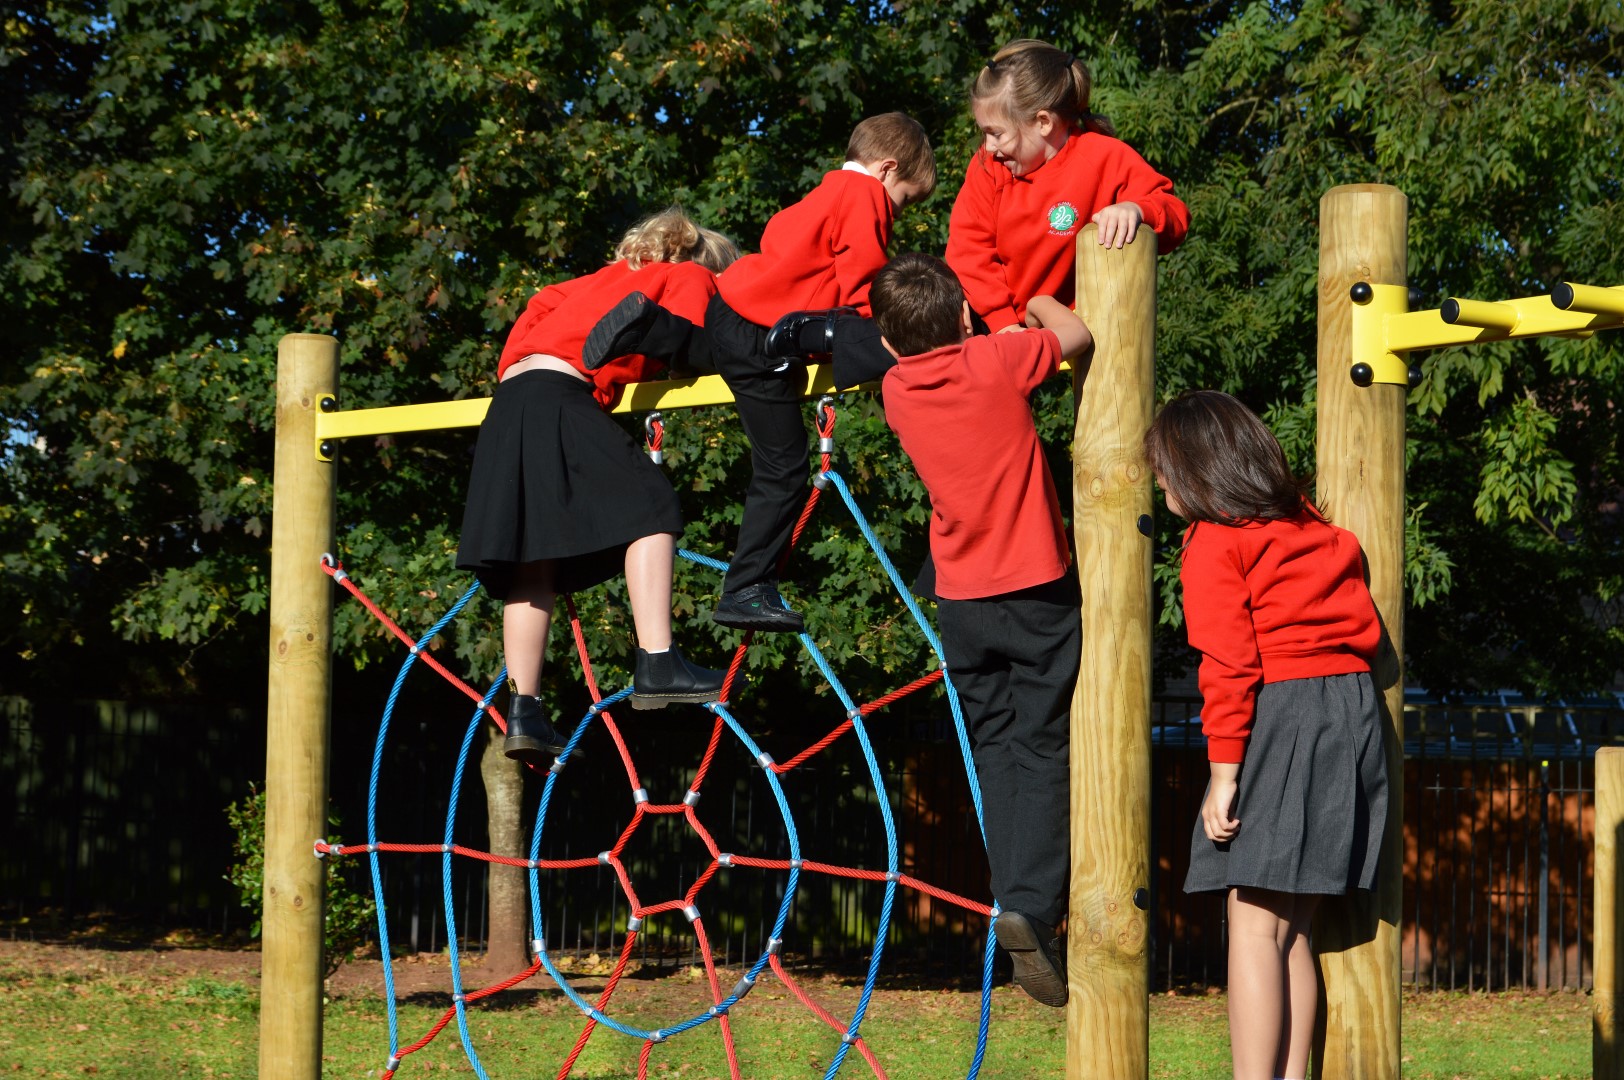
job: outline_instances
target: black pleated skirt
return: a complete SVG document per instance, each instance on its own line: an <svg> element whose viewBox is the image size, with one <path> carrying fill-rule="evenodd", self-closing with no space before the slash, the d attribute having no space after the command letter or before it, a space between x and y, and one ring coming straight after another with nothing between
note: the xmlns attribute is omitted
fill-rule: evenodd
<svg viewBox="0 0 1624 1080"><path fill-rule="evenodd" d="M542 370L523 373L499 384L478 436L456 563L457 568L474 572L488 593L505 600L516 564L553 559L555 587L560 594L588 589L623 572L626 547L635 540L659 533L681 534L683 525L678 499L668 480L631 436L595 402L590 384L559 372Z"/></svg>
<svg viewBox="0 0 1624 1080"><path fill-rule="evenodd" d="M1387 815L1388 798L1384 735L1378 693L1368 672L1271 682L1259 688L1253 729L1239 775L1234 817L1241 822L1237 835L1225 844L1207 838L1198 815L1192 834L1192 853L1184 891L1192 893L1252 887L1287 893L1329 895L1373 887Z"/></svg>

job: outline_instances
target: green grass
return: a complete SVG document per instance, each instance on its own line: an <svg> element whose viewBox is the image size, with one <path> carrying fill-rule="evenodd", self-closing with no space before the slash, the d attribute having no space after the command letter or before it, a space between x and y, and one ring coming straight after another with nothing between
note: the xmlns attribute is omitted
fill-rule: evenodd
<svg viewBox="0 0 1624 1080"><path fill-rule="evenodd" d="M249 1078L257 1076L258 994L250 983L212 976L121 973L117 962L72 973L42 973L35 965L0 958L0 1077ZM1408 1078L1573 1078L1590 1076L1590 1000L1585 994L1407 995L1404 1010L1404 1075ZM875 994L863 1031L889 1076L899 1080L938 1080L965 1075L974 1046L978 995L946 990L885 990ZM520 992L470 1009L470 1031L485 1071L493 1078L552 1077L582 1028L579 1012L555 991ZM744 1075L752 1080L822 1076L839 1040L771 978L765 978L732 1021ZM1151 1000L1151 1076L1161 1078L1227 1078L1227 1027L1222 996L1158 996ZM991 1080L1064 1076L1064 1013L1041 1008L1010 987L995 992L990 1044L981 1075ZM389 1050L385 1011L377 992L354 991L326 1007L324 1077L380 1076ZM622 1021L651 1027L684 1019L705 992L702 979L679 975L659 980L628 980ZM654 1049L649 1076L690 1080L728 1075L715 1024L707 1024ZM580 1058L573 1076L613 1080L635 1077L639 1042L601 1028ZM405 1059L398 1077L472 1076L454 1022L428 1048ZM446 1005L443 992L401 1007L401 1045L427 1032ZM808 989L832 1011L849 1016L859 990L836 980L816 980ZM840 1075L856 1077L873 1075L853 1051Z"/></svg>

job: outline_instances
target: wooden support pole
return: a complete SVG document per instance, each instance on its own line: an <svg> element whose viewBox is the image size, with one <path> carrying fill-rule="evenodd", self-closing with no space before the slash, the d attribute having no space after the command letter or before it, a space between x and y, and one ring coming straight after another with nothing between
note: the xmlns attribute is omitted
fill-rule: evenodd
<svg viewBox="0 0 1624 1080"><path fill-rule="evenodd" d="M267 707L266 812L259 1075L264 1080L319 1080L321 1073L323 969L323 867L312 851L327 825L332 587L319 562L331 548L334 525L335 466L315 458L315 425L322 398L337 394L337 340L324 335L292 334L280 339L278 359L270 614L271 624Z"/></svg>
<svg viewBox="0 0 1624 1080"><path fill-rule="evenodd" d="M1381 383L1361 388L1351 381L1351 287L1357 282L1404 286L1407 273L1407 198L1397 189L1383 184L1334 187L1321 198L1318 303L1317 497L1332 521L1358 536L1369 564L1371 593L1392 645L1375 673L1387 725L1388 821L1381 852L1376 891L1331 900L1320 906L1312 937L1323 979L1322 1040L1316 1040L1316 1080L1396 1080L1400 1075L1400 1017L1399 938L1402 874L1403 561L1406 386Z"/></svg>
<svg viewBox="0 0 1624 1080"><path fill-rule="evenodd" d="M1624 1080L1624 1048L1619 1045L1617 1022L1618 980L1624 968L1619 949L1624 936L1619 933L1624 916L1624 889L1620 889L1619 839L1624 829L1624 747L1605 747L1598 749L1594 762L1595 807L1594 832L1593 983L1593 1074L1596 1080Z"/></svg>
<svg viewBox="0 0 1624 1080"><path fill-rule="evenodd" d="M1151 512L1150 475L1142 460L1141 441L1152 419L1157 242L1148 226L1122 250L1101 248L1092 224L1078 236L1077 309L1096 339L1091 368L1079 391L1073 454L1074 525L1082 593L1082 658L1071 714L1071 877L1068 924L1067 1077L1071 1080L1141 1080L1148 1075L1148 993L1150 797L1151 595L1152 542L1140 526Z"/></svg>

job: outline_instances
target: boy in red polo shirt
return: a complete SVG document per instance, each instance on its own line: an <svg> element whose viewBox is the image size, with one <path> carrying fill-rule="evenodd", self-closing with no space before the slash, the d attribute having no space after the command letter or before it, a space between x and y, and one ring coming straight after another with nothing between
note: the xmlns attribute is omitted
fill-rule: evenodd
<svg viewBox="0 0 1624 1080"><path fill-rule="evenodd" d="M781 599L776 578L803 501L808 472L808 434L800 405L801 374L783 358L768 356L767 328L788 311L845 307L866 315L870 282L885 263L895 213L929 195L935 184L934 156L922 126L901 112L865 118L852 132L843 168L827 173L819 186L799 202L777 213L766 226L758 254L744 256L718 279L718 292L705 312L701 334L692 322L634 294L598 322L582 356L589 369L629 352L672 360L673 368L719 372L731 388L752 453L752 475L745 499L738 542L712 619L721 625L755 631L800 633L804 620Z"/></svg>
<svg viewBox="0 0 1624 1080"><path fill-rule="evenodd" d="M1035 297L1026 308L1026 331L971 337L971 310L956 275L939 258L910 254L893 261L875 279L870 298L875 322L896 362L881 384L886 416L931 497L930 541L945 667L964 708L981 789L992 889L1001 909L993 928L1000 945L1011 954L1016 981L1036 1000L1057 1008L1067 1003L1067 985L1053 927L1065 909L1069 856L1069 710L1080 661L1079 597L1057 495L1032 418L1028 395L1068 357L1084 354L1093 346L1090 331L1074 313L1050 296Z"/></svg>

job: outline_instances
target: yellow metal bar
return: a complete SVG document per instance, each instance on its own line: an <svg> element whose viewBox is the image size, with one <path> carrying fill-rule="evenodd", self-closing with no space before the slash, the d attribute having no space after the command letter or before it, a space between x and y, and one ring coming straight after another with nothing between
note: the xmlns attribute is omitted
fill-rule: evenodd
<svg viewBox="0 0 1624 1080"><path fill-rule="evenodd" d="M1510 332L1516 329L1520 316L1519 312L1513 305L1456 298L1448 298L1439 309L1443 321L1452 325L1463 325L1502 330Z"/></svg>
<svg viewBox="0 0 1624 1080"><path fill-rule="evenodd" d="M1512 309L1516 314L1514 329L1507 330L1484 326L1452 325L1444 321L1439 311L1426 311L1388 317L1386 325L1386 346L1396 352L1489 341L1520 339L1546 335L1585 333L1624 326L1624 316L1583 311L1564 311L1555 306L1549 295L1507 300L1491 306L1497 309Z"/></svg>
<svg viewBox="0 0 1624 1080"><path fill-rule="evenodd" d="M1353 373L1356 382L1406 384L1409 352L1450 346L1542 336L1587 337L1597 331L1624 327L1624 286L1607 288L1561 283L1549 295L1490 302L1451 298L1439 309L1407 312L1406 288L1398 285L1356 284L1351 316Z"/></svg>
<svg viewBox="0 0 1624 1080"><path fill-rule="evenodd" d="M1564 282L1554 288L1551 295L1553 304L1562 310L1609 314L1624 318L1624 286L1607 288Z"/></svg>
<svg viewBox="0 0 1624 1080"><path fill-rule="evenodd" d="M335 439L480 426L488 410L489 397L413 405L381 407L346 411L329 411L326 407L316 415L315 435L316 455L319 460L331 460L324 447ZM635 413L733 403L733 397L721 376L708 375L691 378L630 384L612 411L616 413ZM810 399L836 391L831 364L810 364L805 367L801 398ZM844 389L872 391L879 388L876 381ZM1070 371L1071 361L1062 361L1061 371Z"/></svg>

